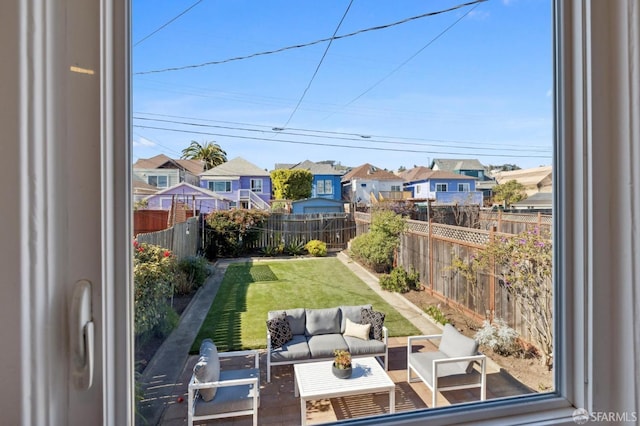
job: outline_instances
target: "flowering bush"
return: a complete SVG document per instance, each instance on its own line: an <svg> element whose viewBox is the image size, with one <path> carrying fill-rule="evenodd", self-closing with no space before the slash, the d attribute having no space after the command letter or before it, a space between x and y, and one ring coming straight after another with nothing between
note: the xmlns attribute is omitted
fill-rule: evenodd
<svg viewBox="0 0 640 426"><path fill-rule="evenodd" d="M550 233L536 228L514 236L503 236L492 241L476 255L465 260L455 257L452 263L453 268L460 271L470 285L477 285L478 272L493 272L509 292L515 296L516 302L522 313L521 319L525 322L531 335L542 354L543 362L551 369L553 361L553 324L552 317L553 309L552 286L552 245Z"/></svg>
<svg viewBox="0 0 640 426"><path fill-rule="evenodd" d="M224 256L237 256L245 253L247 246L251 246L253 242L258 240L263 223L268 218L269 213L257 210L253 210L235 209L235 210L213 212L207 217L206 221L208 229L208 247L206 247L206 251L209 258Z"/></svg>
<svg viewBox="0 0 640 426"><path fill-rule="evenodd" d="M497 353L506 356L516 353L520 348L518 342L518 335L516 331L508 326L503 319L497 318L494 325L486 320L483 322L483 326L475 333L475 339L480 344L487 346Z"/></svg>
<svg viewBox="0 0 640 426"><path fill-rule="evenodd" d="M311 240L305 245L305 249L308 251L311 256L320 257L326 256L327 250L326 244L322 241L318 240Z"/></svg>
<svg viewBox="0 0 640 426"><path fill-rule="evenodd" d="M134 294L135 316L135 331L137 335L141 335L154 329L163 319L163 310L167 300L172 294L172 282L176 269L175 258L169 250L158 246L145 243L139 243L135 240L134 245Z"/></svg>

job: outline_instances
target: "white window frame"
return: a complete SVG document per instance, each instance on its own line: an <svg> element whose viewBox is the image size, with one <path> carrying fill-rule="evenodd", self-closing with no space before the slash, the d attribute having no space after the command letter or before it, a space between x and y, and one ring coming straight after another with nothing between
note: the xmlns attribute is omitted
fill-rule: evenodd
<svg viewBox="0 0 640 426"><path fill-rule="evenodd" d="M263 179L254 178L250 178L250 190L255 193L263 193Z"/></svg>
<svg viewBox="0 0 640 426"><path fill-rule="evenodd" d="M470 192L470 184L468 183L458 183L457 186L458 192Z"/></svg>
<svg viewBox="0 0 640 426"><path fill-rule="evenodd" d="M147 183L152 186L154 186L158 188L168 188L169 184L169 178L167 175L157 174L147 175ZM153 177L156 181L156 185L150 182ZM161 185L160 182L161 178L164 178L164 185Z"/></svg>
<svg viewBox="0 0 640 426"><path fill-rule="evenodd" d="M446 183L436 183L435 187L435 191L438 192L448 192L448 184Z"/></svg>
<svg viewBox="0 0 640 426"><path fill-rule="evenodd" d="M317 180L316 191L317 195L329 195L333 194L333 187L332 180L328 179ZM327 191L327 187L329 188Z"/></svg>
<svg viewBox="0 0 640 426"><path fill-rule="evenodd" d="M390 191L393 192L400 192L401 190L401 185L391 185L390 187Z"/></svg>

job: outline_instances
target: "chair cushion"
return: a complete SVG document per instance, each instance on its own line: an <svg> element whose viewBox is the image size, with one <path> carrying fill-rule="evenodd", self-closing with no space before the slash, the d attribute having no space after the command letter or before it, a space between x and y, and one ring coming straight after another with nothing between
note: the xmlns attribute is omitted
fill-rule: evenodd
<svg viewBox="0 0 640 426"><path fill-rule="evenodd" d="M218 381L220 377L220 365L219 358L216 346L211 339L204 339L199 350L201 355L194 367L194 376L197 383L204 383ZM199 390L200 397L205 401L209 401L213 400L217 392L217 388L213 387L211 388L204 388Z"/></svg>
<svg viewBox="0 0 640 426"><path fill-rule="evenodd" d="M438 350L451 358L477 355L478 349L478 342L471 338L463 335L450 324L446 324L444 328ZM473 367L473 362L462 362L457 364L468 372L470 372Z"/></svg>
<svg viewBox="0 0 640 426"><path fill-rule="evenodd" d="M384 339L384 335L383 328L384 324L385 314L381 312L375 311L373 309L369 309L363 308L361 311L361 324L371 324L370 334L370 338L375 339L381 341Z"/></svg>
<svg viewBox="0 0 640 426"><path fill-rule="evenodd" d="M372 324L361 324L352 322L348 317L346 320L346 326L344 331L343 336L349 336L361 339L362 340L369 340L369 332Z"/></svg>
<svg viewBox="0 0 640 426"><path fill-rule="evenodd" d="M350 353L354 356L362 355L381 354L385 353L385 345L384 343L374 339L364 340L358 338L344 335L344 339L348 346Z"/></svg>
<svg viewBox="0 0 640 426"><path fill-rule="evenodd" d="M289 322L286 317L286 313L282 312L281 316L270 319L266 321L267 327L270 334L272 348L279 348L286 343L291 340L293 336Z"/></svg>
<svg viewBox="0 0 640 426"><path fill-rule="evenodd" d="M306 314L304 308L298 308L296 309L289 309L285 311L272 311L268 312L268 320L279 316L283 313L285 313L291 329L293 335L301 335L305 333Z"/></svg>
<svg viewBox="0 0 640 426"><path fill-rule="evenodd" d="M337 308L313 309L306 309L306 323L305 334L308 336L312 336L326 334L339 334L341 331L340 314L340 310Z"/></svg>
<svg viewBox="0 0 640 426"><path fill-rule="evenodd" d="M369 305L347 306L340 306L339 308L341 312L341 333L345 334L344 333L346 324L346 319L350 319L353 323L361 323L362 318L361 309L372 309L372 307L369 303Z"/></svg>
<svg viewBox="0 0 640 426"><path fill-rule="evenodd" d="M282 362L309 359L311 356L308 344L304 335L293 335L292 339L279 348L272 350L271 355L271 360L274 362Z"/></svg>
<svg viewBox="0 0 640 426"><path fill-rule="evenodd" d="M196 400L194 411L194 416L204 416L225 413L230 413L247 410L256 409L258 408L253 406L253 396L254 392L260 392L251 385L237 385L239 386L219 387L215 400L207 402L200 399ZM221 381L255 377L259 377L259 369L245 369L241 370L222 371L220 379Z"/></svg>
<svg viewBox="0 0 640 426"><path fill-rule="evenodd" d="M451 358L447 355L440 351L432 351L430 352L411 353L409 356L409 363L412 368L423 377L429 386L433 388L432 366L434 360ZM438 386L441 387L446 385L441 380L446 377L450 377L450 382L455 377L456 381L469 382L475 383L474 378L467 374L466 367L461 367L459 363L445 363L439 365L437 373L439 381Z"/></svg>
<svg viewBox="0 0 640 426"><path fill-rule="evenodd" d="M334 355L334 350L348 350L349 348L341 334L337 333L335 334L328 334L316 335L307 337L307 340L312 358L318 359L325 358L329 358L333 359Z"/></svg>

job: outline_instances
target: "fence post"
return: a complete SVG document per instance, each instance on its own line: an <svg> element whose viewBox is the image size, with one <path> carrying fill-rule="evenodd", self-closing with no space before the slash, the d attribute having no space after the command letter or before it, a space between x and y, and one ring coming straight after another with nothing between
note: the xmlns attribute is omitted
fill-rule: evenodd
<svg viewBox="0 0 640 426"><path fill-rule="evenodd" d="M433 294L434 289L433 272L433 261L432 238L432 228L433 222L429 218L428 227L428 248L429 270L429 281L431 294Z"/></svg>
<svg viewBox="0 0 640 426"><path fill-rule="evenodd" d="M496 279L495 270L495 258L492 254L491 259L490 266L489 289L489 322L492 323L494 319L495 309L496 288L495 283ZM491 227L489 235L489 244L492 244L494 242L495 234L494 235L495 229Z"/></svg>

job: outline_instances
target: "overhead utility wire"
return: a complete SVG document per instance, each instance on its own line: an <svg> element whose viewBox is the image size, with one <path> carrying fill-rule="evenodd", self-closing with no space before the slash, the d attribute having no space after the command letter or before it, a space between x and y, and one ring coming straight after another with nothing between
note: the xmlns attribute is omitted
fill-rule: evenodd
<svg viewBox="0 0 640 426"><path fill-rule="evenodd" d="M141 39L134 44L134 47L138 45L166 27L173 22L185 14L197 5L203 1L204 0L198 0L198 1L173 18L169 21L164 24L151 33Z"/></svg>
<svg viewBox="0 0 640 426"><path fill-rule="evenodd" d="M317 133L324 134L354 136L363 139L369 140L373 138L382 139L405 140L409 140L427 142L438 142L450 144L469 143L481 143L485 145L492 146L505 147L505 143L490 143L482 141L477 141L465 140L465 141L445 139L435 139L397 136L393 135L383 135L355 133L297 128L290 127L285 130L288 130ZM193 117L179 116L168 114L141 112L138 111L133 114L138 114L194 120L217 123L232 124L240 126L261 127L273 130L275 127L268 125L262 125L231 121L217 120ZM547 146L535 145L527 145L531 148L549 149ZM186 122L166 120L169 122L180 124L191 124ZM139 119L150 120L150 119L142 117L133 117ZM237 130L243 130L241 127ZM284 131L278 131L280 134Z"/></svg>
<svg viewBox="0 0 640 426"><path fill-rule="evenodd" d="M353 149L398 152L439 154L459 155L460 152L436 151L432 150L420 150L400 149L347 145L326 143L302 141L297 141L278 139L271 139L237 135L233 135L210 132L197 131L150 126L136 125L132 127L139 128L169 131L181 133L225 137L240 139L263 141L282 143L332 147ZM470 152L469 155L492 157L525 158L551 158L551 155L522 155L496 154L492 153L488 154Z"/></svg>
<svg viewBox="0 0 640 426"><path fill-rule="evenodd" d="M337 33L348 13L353 3L353 0L351 0L345 11L332 36L329 41L317 66L308 84L304 90L296 105L283 127L287 126L294 116L303 100L312 84L320 68Z"/></svg>
<svg viewBox="0 0 640 426"><path fill-rule="evenodd" d="M325 139L328 137L322 135L281 131L255 129L236 127L208 124L180 121L161 119L138 117L134 116L134 120L139 120L159 122L199 127L223 129L228 130L274 134L292 136L300 136L314 138L321 138ZM367 143L378 144L409 145L407 146L435 147L424 143L410 142L401 142L394 140L379 140L368 137L364 138L359 135L350 135L355 137L350 137L332 136L332 139L361 142L365 139ZM456 146L456 148L463 149L498 150L497 148L493 148L487 147L485 143L484 146ZM523 148L511 147L508 151L534 152L538 151L535 147ZM493 144L500 147L504 152L504 144ZM451 143L449 141L441 143Z"/></svg>
<svg viewBox="0 0 640 426"><path fill-rule="evenodd" d="M417 56L423 51L437 40L468 15L480 4L475 4L474 6L458 19L433 38L426 44L420 49L404 61L397 67L360 94L347 103L342 107L348 107L356 101L368 93L379 85L394 74ZM333 112L323 119L325 119L336 113Z"/></svg>
<svg viewBox="0 0 640 426"><path fill-rule="evenodd" d="M321 43L326 42L332 39L336 40L351 37L362 33L386 29L412 21L441 14L446 13L462 8L479 3L484 2L489 0L476 0L471 2L460 4L447 9L423 14L404 19L393 23L368 28L356 31L348 34L340 35L330 38L326 38L310 42L281 48L273 50L260 52L242 56L235 57L217 61L212 61L199 64L195 64L154 70L134 72L137 75L175 71L187 69L204 67L206 66L215 65L252 58L254 57L279 53L284 51L306 47Z"/></svg>

